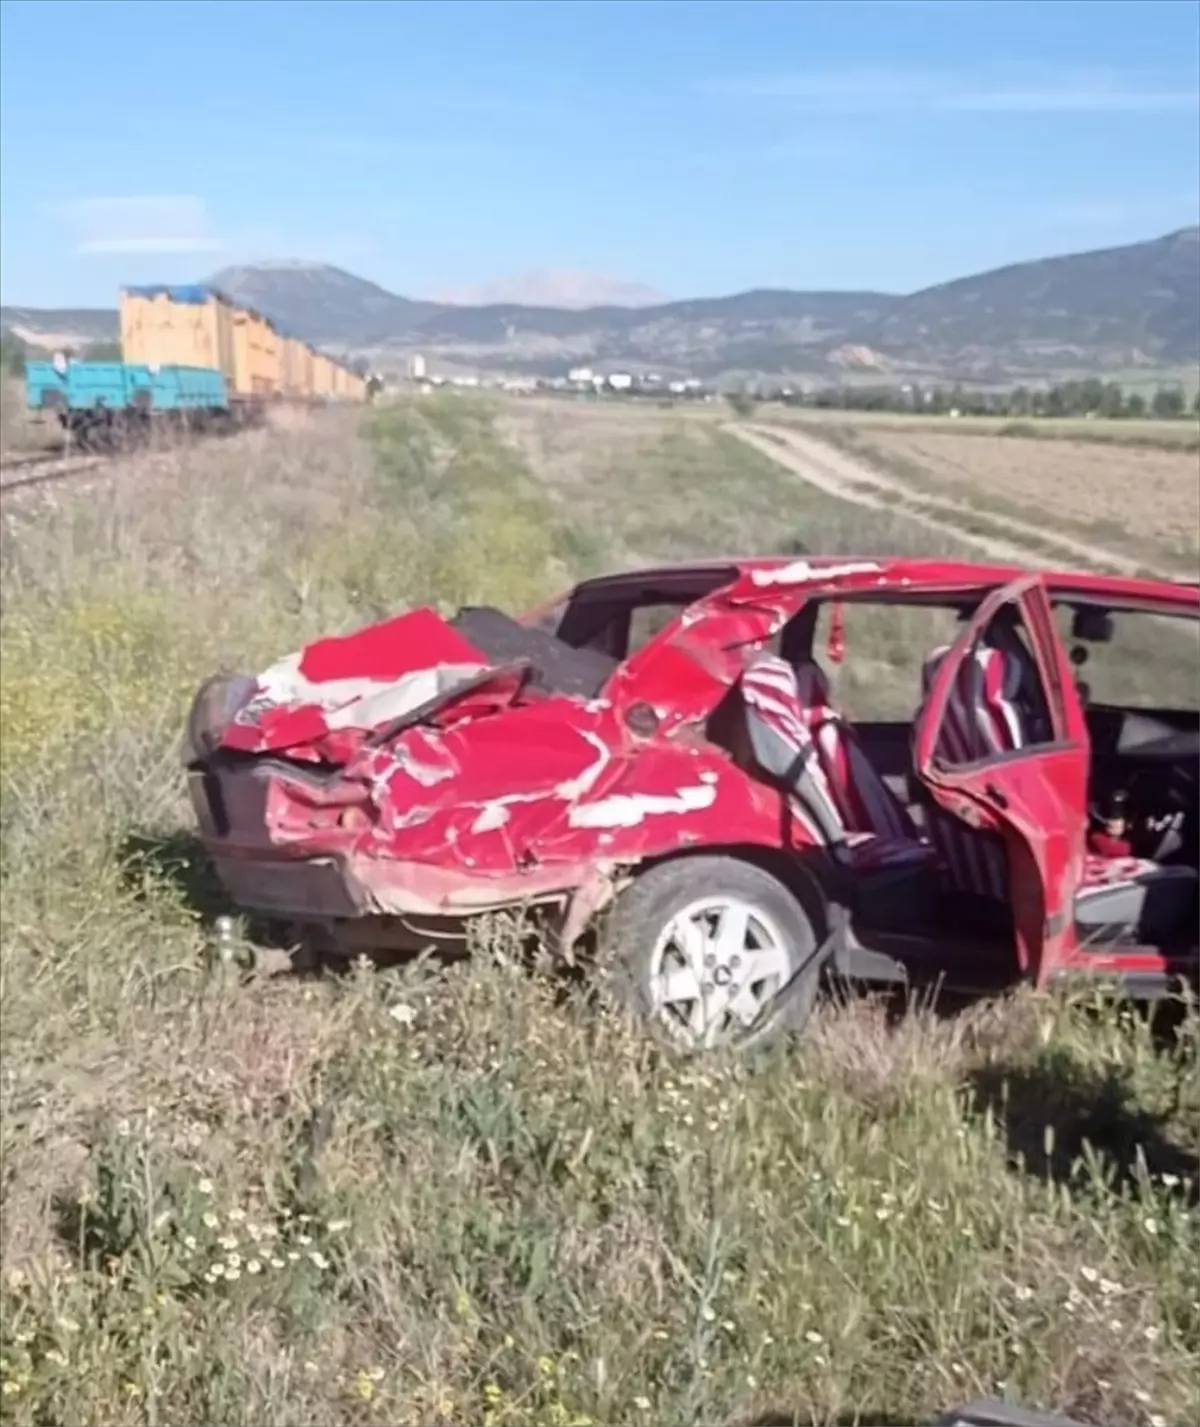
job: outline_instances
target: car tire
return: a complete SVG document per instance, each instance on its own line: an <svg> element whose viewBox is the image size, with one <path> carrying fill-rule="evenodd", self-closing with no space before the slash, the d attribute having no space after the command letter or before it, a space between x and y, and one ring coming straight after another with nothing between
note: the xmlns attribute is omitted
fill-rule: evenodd
<svg viewBox="0 0 1200 1427"><path fill-rule="evenodd" d="M800 1029L812 1013L822 976L823 906L814 884L795 892L765 869L736 857L698 854L657 864L637 878L619 897L607 924L604 965L610 990L616 1000L652 1028L655 1034L685 1053L728 1047L743 1052L764 1048L788 1030Z"/></svg>

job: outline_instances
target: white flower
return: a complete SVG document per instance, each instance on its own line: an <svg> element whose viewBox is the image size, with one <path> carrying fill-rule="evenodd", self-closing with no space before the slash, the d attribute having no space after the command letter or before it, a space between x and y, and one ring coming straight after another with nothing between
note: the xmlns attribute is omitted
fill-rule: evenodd
<svg viewBox="0 0 1200 1427"><path fill-rule="evenodd" d="M246 1265L246 1270L249 1275L258 1275L262 1270L262 1264L256 1259L250 1259Z"/></svg>
<svg viewBox="0 0 1200 1427"><path fill-rule="evenodd" d="M406 1028L413 1024L417 1015L416 1008L406 1003L400 1002L389 1008L388 1015L400 1026Z"/></svg>
<svg viewBox="0 0 1200 1427"><path fill-rule="evenodd" d="M814 1330L807 1330L804 1335L807 1342L814 1345L821 1344L824 1340L821 1334Z"/></svg>
<svg viewBox="0 0 1200 1427"><path fill-rule="evenodd" d="M206 1195L212 1195L214 1191L214 1186L211 1180L203 1178L198 1181L197 1188L200 1193Z"/></svg>
<svg viewBox="0 0 1200 1427"><path fill-rule="evenodd" d="M232 1223L239 1223L245 1220L246 1216L245 1211L239 1208L234 1208L229 1211L228 1218Z"/></svg>
<svg viewBox="0 0 1200 1427"><path fill-rule="evenodd" d="M1094 1284L1098 1281L1099 1277L1098 1271L1089 1266L1085 1266L1080 1269L1080 1275L1086 1282Z"/></svg>
<svg viewBox="0 0 1200 1427"><path fill-rule="evenodd" d="M343 1219L329 1221L327 1227L329 1232L336 1234L341 1233L350 1227L350 1221Z"/></svg>
<svg viewBox="0 0 1200 1427"><path fill-rule="evenodd" d="M327 1269L330 1265L328 1259L318 1250L312 1250L308 1256L311 1262L319 1269Z"/></svg>
<svg viewBox="0 0 1200 1427"><path fill-rule="evenodd" d="M1148 1216L1143 1220L1143 1225L1147 1233L1153 1236L1157 1235L1159 1231L1159 1224L1156 1218L1152 1216Z"/></svg>

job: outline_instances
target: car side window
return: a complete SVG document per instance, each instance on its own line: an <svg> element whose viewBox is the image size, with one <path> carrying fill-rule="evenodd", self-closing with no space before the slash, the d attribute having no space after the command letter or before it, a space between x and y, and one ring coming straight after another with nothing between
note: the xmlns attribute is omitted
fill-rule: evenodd
<svg viewBox="0 0 1200 1427"><path fill-rule="evenodd" d="M1055 739L1054 719L1034 652L1034 642L1016 604L1004 604L980 633L960 665L939 725L936 750L938 760L948 767L972 764L1044 745Z"/></svg>
<svg viewBox="0 0 1200 1427"><path fill-rule="evenodd" d="M817 616L812 648L813 656L829 676L836 704L853 723L911 722L922 696L922 668L932 650L952 642L963 628L954 612L931 605L882 604L861 600L844 600L840 606L840 637L835 602L823 601ZM841 662L832 657L841 643Z"/></svg>
<svg viewBox="0 0 1200 1427"><path fill-rule="evenodd" d="M633 654L643 645L658 634L679 615L684 606L679 603L658 603L637 606L631 612L629 622L628 645L627 654Z"/></svg>
<svg viewBox="0 0 1200 1427"><path fill-rule="evenodd" d="M1075 634L1075 611L1060 603L1055 610L1056 624L1065 646L1071 651L1077 678L1088 703L1144 711L1200 712L1200 622L1192 618L1156 615L1140 611L1117 611L1110 613L1112 639L1101 641L1080 639Z"/></svg>

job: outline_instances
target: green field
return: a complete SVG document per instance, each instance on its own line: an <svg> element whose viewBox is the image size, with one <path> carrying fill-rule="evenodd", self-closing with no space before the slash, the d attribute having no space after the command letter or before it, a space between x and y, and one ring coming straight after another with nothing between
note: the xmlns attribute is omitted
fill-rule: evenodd
<svg viewBox="0 0 1200 1427"><path fill-rule="evenodd" d="M822 1007L805 1039L754 1064L666 1061L623 1019L515 963L502 921L481 930L471 964L316 978L246 976L211 958L213 918L229 911L191 837L178 760L181 723L196 682L219 666L256 669L293 647L420 600L528 605L583 572L642 559L781 549L793 537L828 550L925 550L927 534L898 515L843 506L707 424L664 414L586 417L436 398L357 419L348 412L127 463L108 488L7 505L0 559L0 932L0 1212L0 1415L15 1427L470 1424L504 1427L661 1423L924 1421L952 1402L994 1393L1115 1427L1191 1421L1200 1362L1195 1185L1200 1099L1195 1021L1164 1040L1142 1019L1109 1007L1024 996L948 1018L916 1008L897 1022L872 1001ZM910 711L917 692L897 626L863 633L868 692Z"/></svg>
<svg viewBox="0 0 1200 1427"><path fill-rule="evenodd" d="M1124 444L1173 450L1192 451L1200 449L1200 424L1188 417L1175 420L1136 419L945 416L908 415L888 412L837 411L806 408L801 410L765 405L755 413L758 420L840 425L870 428L942 432L964 435L1009 436L1018 439L1065 440Z"/></svg>

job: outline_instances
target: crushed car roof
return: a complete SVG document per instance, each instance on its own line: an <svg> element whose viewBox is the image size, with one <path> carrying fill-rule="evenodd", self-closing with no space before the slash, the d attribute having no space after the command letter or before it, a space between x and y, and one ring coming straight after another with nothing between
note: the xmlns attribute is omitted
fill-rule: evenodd
<svg viewBox="0 0 1200 1427"><path fill-rule="evenodd" d="M1191 580L1149 577L1143 578L1068 569L1033 570L1019 565L895 556L808 555L757 557L731 556L653 566L632 567L581 581L573 588L578 592L597 591L633 582L679 579L729 571L730 594L830 584L857 588L925 586L955 588L1008 583L1030 573L1039 573L1049 585L1088 596L1143 601L1148 599L1193 606L1200 600L1200 583Z"/></svg>

